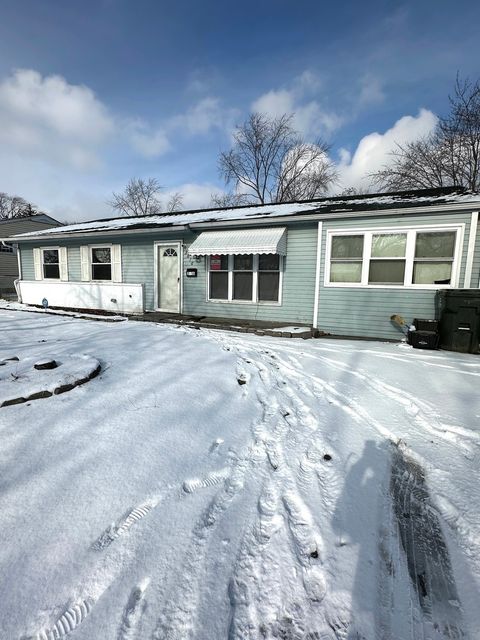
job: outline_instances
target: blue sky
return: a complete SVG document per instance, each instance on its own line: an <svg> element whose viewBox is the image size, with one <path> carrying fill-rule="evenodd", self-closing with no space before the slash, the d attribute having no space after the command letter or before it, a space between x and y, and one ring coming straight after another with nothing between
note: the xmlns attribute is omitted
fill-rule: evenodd
<svg viewBox="0 0 480 640"><path fill-rule="evenodd" d="M237 3L208 0L166 2L115 0L92 1L3 0L0 9L0 190L18 193L63 220L94 218L111 214L105 201L131 177L156 177L168 192L183 191L187 207L208 205L212 191L224 189L216 168L219 150L229 148L233 126L243 121L254 108L275 116L288 110L295 113L295 125L310 141L319 136L332 143L331 155L340 172L340 187L365 186L364 175L384 164L393 145L425 134L435 125L435 114L445 113L456 73L478 79L478 31L480 3L471 1L362 2L262 1Z"/></svg>

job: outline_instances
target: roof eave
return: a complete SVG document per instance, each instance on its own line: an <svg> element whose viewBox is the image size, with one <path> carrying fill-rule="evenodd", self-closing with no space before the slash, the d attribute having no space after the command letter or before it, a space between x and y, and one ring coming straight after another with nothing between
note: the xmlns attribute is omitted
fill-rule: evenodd
<svg viewBox="0 0 480 640"><path fill-rule="evenodd" d="M73 238L94 237L116 235L133 235L148 234L159 229L163 232L174 232L187 230L190 225L171 225L173 226L152 227L137 229L108 229L74 232L63 232L45 234L41 234L25 236L20 235L16 236L10 236L4 240L17 244L21 242L36 242L43 239L49 240L52 239Z"/></svg>
<svg viewBox="0 0 480 640"><path fill-rule="evenodd" d="M190 229L199 229L239 226L271 225L284 224L290 222L306 222L310 221L389 216L403 216L426 213L433 215L446 212L455 213L478 211L480 207L480 199L459 203L444 203L370 210L340 211L301 213L279 216L264 215L260 217L240 218L229 220L213 220L202 222L193 222L182 225L165 225L151 226L139 229L98 229L74 232L62 232L60 227L51 233L45 234L25 236L19 235L1 239L11 243L28 242L37 242L42 239L83 238L105 236L140 235L150 234L154 232L164 232L173 233Z"/></svg>

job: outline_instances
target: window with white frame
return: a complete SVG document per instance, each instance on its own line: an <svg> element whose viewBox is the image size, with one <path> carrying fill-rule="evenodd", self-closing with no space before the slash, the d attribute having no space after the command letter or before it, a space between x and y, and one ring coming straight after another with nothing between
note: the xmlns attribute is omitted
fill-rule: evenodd
<svg viewBox="0 0 480 640"><path fill-rule="evenodd" d="M449 286L453 284L458 265L459 243L461 227L451 227L442 229L429 228L361 231L349 232L330 232L327 248L327 257L326 284L338 286L416 286L420 287Z"/></svg>
<svg viewBox="0 0 480 640"><path fill-rule="evenodd" d="M60 279L60 271L59 248L46 248L42 250L42 271L44 279Z"/></svg>
<svg viewBox="0 0 480 640"><path fill-rule="evenodd" d="M91 247L91 274L92 280L99 280L110 281L112 278L111 247Z"/></svg>
<svg viewBox="0 0 480 640"><path fill-rule="evenodd" d="M212 255L207 258L208 264L208 300L223 301L261 303L276 303L280 302L281 282L281 272L282 260L278 254L244 254L240 255Z"/></svg>

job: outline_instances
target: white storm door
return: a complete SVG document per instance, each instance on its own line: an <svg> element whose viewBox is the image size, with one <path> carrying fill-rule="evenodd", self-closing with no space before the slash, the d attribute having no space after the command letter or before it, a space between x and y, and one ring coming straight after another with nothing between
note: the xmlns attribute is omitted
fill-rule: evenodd
<svg viewBox="0 0 480 640"><path fill-rule="evenodd" d="M157 245L157 282L158 308L163 311L180 312L180 243L167 244Z"/></svg>

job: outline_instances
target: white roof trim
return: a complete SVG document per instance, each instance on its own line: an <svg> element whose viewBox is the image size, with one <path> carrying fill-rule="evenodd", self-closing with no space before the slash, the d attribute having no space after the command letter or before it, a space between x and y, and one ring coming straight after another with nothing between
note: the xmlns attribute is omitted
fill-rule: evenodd
<svg viewBox="0 0 480 640"><path fill-rule="evenodd" d="M275 254L286 255L286 227L281 227L268 228L246 229L222 231L209 231L200 233L188 249L188 255L223 255L246 254Z"/></svg>

